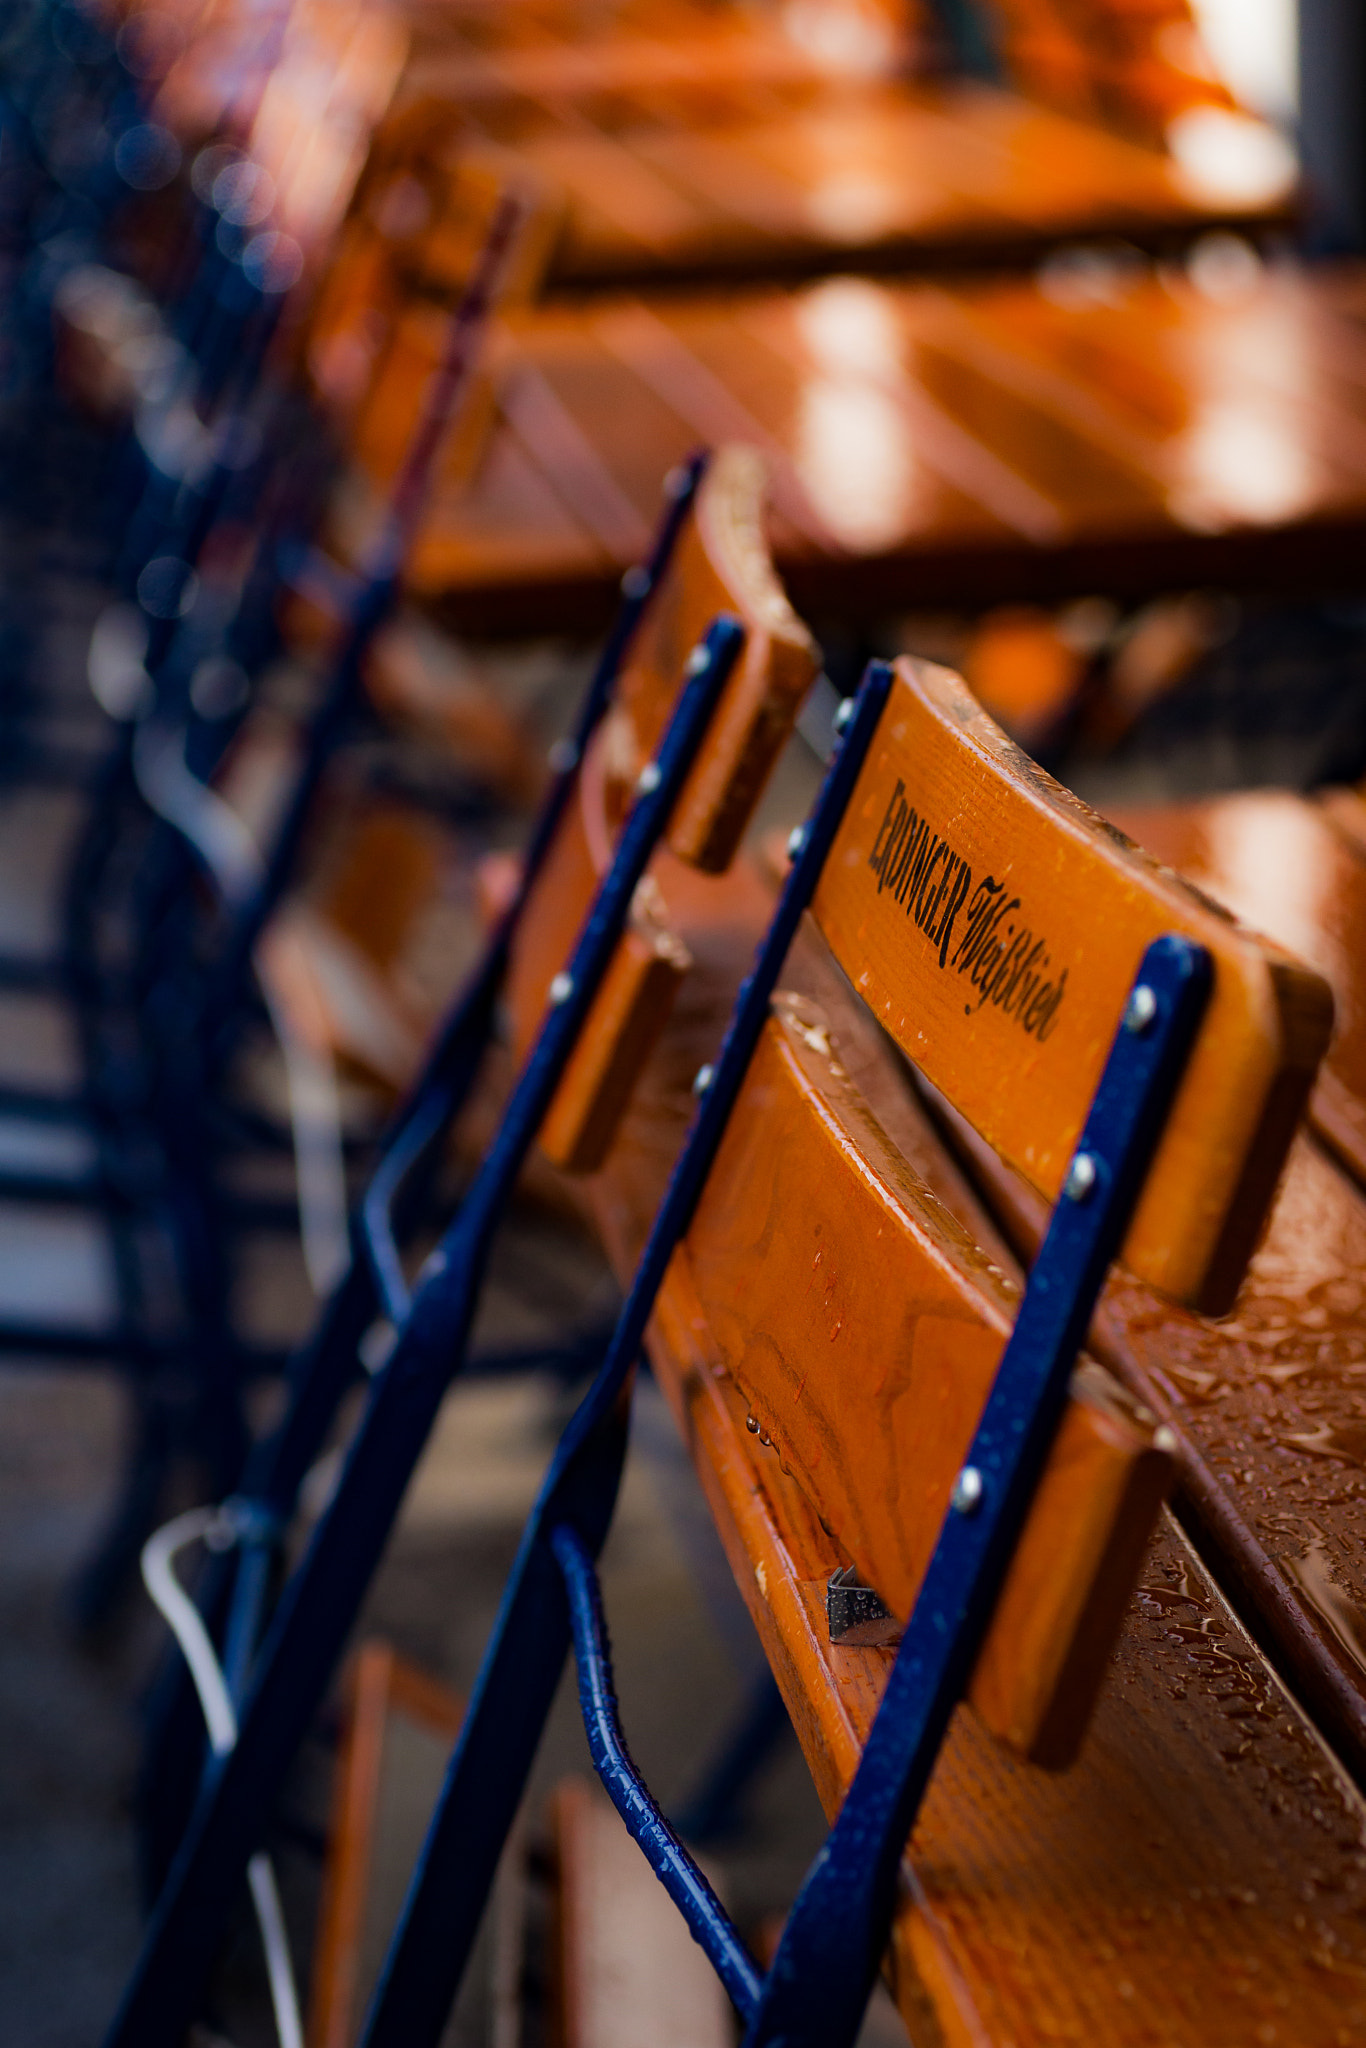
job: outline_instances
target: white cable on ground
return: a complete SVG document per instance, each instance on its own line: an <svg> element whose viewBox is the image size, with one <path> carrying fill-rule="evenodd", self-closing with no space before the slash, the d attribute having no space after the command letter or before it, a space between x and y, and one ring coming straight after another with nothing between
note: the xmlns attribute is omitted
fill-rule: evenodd
<svg viewBox="0 0 1366 2048"><path fill-rule="evenodd" d="M141 1554L141 1572L149 1594L171 1629L183 1653L203 1711L211 1747L217 1756L231 1751L237 1740L237 1718L220 1664L199 1611L175 1575L172 1562L180 1550L209 1535L220 1522L220 1511L201 1507L179 1515L149 1538ZM304 2036L298 1997L276 1881L269 1856L260 1851L248 1864L248 1879L262 1939L280 2048L303 2048Z"/></svg>

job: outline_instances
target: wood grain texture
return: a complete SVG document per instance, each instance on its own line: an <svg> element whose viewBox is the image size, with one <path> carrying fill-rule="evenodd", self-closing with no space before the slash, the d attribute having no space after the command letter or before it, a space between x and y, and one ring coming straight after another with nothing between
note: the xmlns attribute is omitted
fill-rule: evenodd
<svg viewBox="0 0 1366 2048"><path fill-rule="evenodd" d="M1128 1267L1168 1294L1217 1312L1230 1306L1261 1226L1332 1020L1327 985L1290 956L1238 927L1114 832L1014 747L948 671L905 660L813 902L815 918L864 999L903 1050L1004 1158L1050 1199L1058 1192L1145 947L1164 932L1183 933L1210 951L1214 990L1123 1250Z"/></svg>
<svg viewBox="0 0 1366 2048"><path fill-rule="evenodd" d="M1125 2048L1177 2042L1184 2048L1261 2048L1273 2043L1335 2048L1366 2037L1361 1994L1362 1809L1179 1537L1165 1533L1150 1556L1080 1761L1059 1778L1014 1761L968 1708L956 1716L906 1867L893 1947L897 1998L915 2041L1018 2044L1087 2038ZM844 1560L797 1483L745 1428L746 1400L730 1376L682 1258L675 1262L651 1337L651 1358L684 1434L829 1812L839 1803L882 1689L889 1651L831 1649L824 1630L824 1580ZM743 972L750 943L738 925L708 929L705 897L677 922L700 966L645 1078L605 1168L588 1186L619 1271L629 1272L686 1119L688 1077L714 1044L719 994ZM943 1154L817 941L796 948L788 973L833 1015L832 1047L972 1234L990 1238L991 1226Z"/></svg>
<svg viewBox="0 0 1366 2048"><path fill-rule="evenodd" d="M791 1471L838 1547L899 1619L911 1610L1014 1317L1019 1293L901 1159L831 1054L824 1013L798 997L785 997L756 1055L687 1240L690 1276L718 1352L784 1468ZM1034 1761L1061 1767L1074 1759L1168 1479L1169 1460L1091 1371L1070 1406L1014 1560L970 1694L986 1725Z"/></svg>
<svg viewBox="0 0 1366 2048"><path fill-rule="evenodd" d="M542 1146L556 1163L579 1172L597 1167L688 967L687 951L671 935L659 875L665 858L711 873L728 865L816 670L815 644L788 604L769 564L762 531L763 471L750 450L722 448L713 459L662 584L647 609L620 678L614 707L590 746L560 832L532 894L513 948L506 993L516 1055L526 1057L544 1011L549 981L565 964L611 856L640 768L655 749L686 671L688 657L718 613L738 618L746 630L742 650L670 821L667 856L658 854L633 907L631 931L586 1021L581 1041L543 1126Z"/></svg>

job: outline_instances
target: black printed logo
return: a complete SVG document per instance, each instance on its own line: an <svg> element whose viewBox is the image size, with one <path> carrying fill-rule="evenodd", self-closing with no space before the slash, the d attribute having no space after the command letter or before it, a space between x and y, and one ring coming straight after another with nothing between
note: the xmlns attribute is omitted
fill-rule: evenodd
<svg viewBox="0 0 1366 2048"><path fill-rule="evenodd" d="M898 778L869 856L869 866L877 876L878 895L888 891L934 948L940 970L964 976L976 997L964 1005L969 1013L989 1002L1043 1044L1054 1031L1066 988L1067 969L1053 978L1047 944L1019 917L1022 902L989 874L975 881L970 864L906 802L904 782Z"/></svg>

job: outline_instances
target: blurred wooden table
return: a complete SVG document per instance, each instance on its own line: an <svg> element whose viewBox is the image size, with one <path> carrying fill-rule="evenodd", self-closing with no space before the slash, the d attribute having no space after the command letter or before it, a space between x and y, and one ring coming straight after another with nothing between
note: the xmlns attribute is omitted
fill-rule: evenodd
<svg viewBox="0 0 1366 2048"><path fill-rule="evenodd" d="M1204 584L1249 588L1350 588L1359 582L1366 528L1366 267L1266 270L1231 249L1199 266L1200 284L1150 269L1062 266L1044 287L1018 281L951 288L835 278L797 290L648 304L629 297L533 313L497 341L500 411L473 480L440 491L414 559L411 587L469 630L522 632L594 624L609 610L621 572L645 547L664 471L696 444L743 438L763 449L773 468L773 535L780 567L799 609L849 615L1104 591L1125 595Z"/></svg>
<svg viewBox="0 0 1366 2048"><path fill-rule="evenodd" d="M960 269L1027 262L1062 241L1116 237L1152 250L1171 249L1214 227L1261 232L1291 219L1295 184L1287 164L1255 158L1259 128L1229 115L1226 141L1240 134L1253 141L1253 162L1218 161L1219 129L1209 161L1198 166L995 89L965 83L923 86L884 84L828 88L816 102L761 117L732 115L685 125L635 123L614 133L568 117L517 138L517 150L562 200L565 219L549 273L552 286L570 289L816 274L846 263L869 269ZM497 120L478 124L497 136Z"/></svg>

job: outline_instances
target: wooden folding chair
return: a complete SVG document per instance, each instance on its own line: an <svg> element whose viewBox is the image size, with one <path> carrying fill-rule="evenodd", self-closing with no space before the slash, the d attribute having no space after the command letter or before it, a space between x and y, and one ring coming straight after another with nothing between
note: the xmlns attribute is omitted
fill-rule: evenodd
<svg viewBox="0 0 1366 2048"><path fill-rule="evenodd" d="M593 1759L605 1786L739 2008L747 2043L852 2043L896 1913L902 1853L958 1701L1018 1756L1055 1767L1075 1758L1167 1478L1168 1449L1139 1415L1074 1379L1078 1350L1113 1258L1172 1298L1223 1311L1235 1295L1325 1040L1331 1005L1316 975L1234 925L1126 845L1012 748L947 671L874 665L841 722L844 736L719 1054L697 1077L697 1115L653 1224L603 1370L562 1440L524 1539L365 2034L366 2047L436 2042L571 1641ZM629 1380L644 1342L675 1406L834 1824L763 1975L631 1764L617 1716L594 1559L608 1528L623 1459ZM1021 1297L921 1185L851 1091L818 1018L775 992L807 906L840 967L883 1028L1056 1210ZM871 1626L902 1640L880 1669L842 1666L840 1646ZM796 1561L813 1548L829 1562L814 1580ZM898 1917L898 1970L909 1965L905 1916ZM761 1477L746 1436L777 1471Z"/></svg>
<svg viewBox="0 0 1366 2048"><path fill-rule="evenodd" d="M517 232L500 272L492 313L514 308L534 298L548 255L555 217L542 181L512 154L466 142L449 161L434 166L407 150L402 132L374 152L309 320L304 356L316 391L341 431L345 445L373 487L382 489L393 476L412 426L419 392L439 357L445 310L463 290L495 209L506 191L517 191L521 202ZM465 474L487 435L493 395L484 379L464 407L458 433L444 454L444 467L453 479Z"/></svg>
<svg viewBox="0 0 1366 2048"><path fill-rule="evenodd" d="M656 946L638 946L628 920L660 835L683 862L716 870L728 861L815 671L814 645L785 602L763 549L756 468L744 450L720 455L694 499L701 463L683 474L653 562L629 580L623 613L534 836L519 893L431 1051L353 1222L353 1260L297 1365L287 1416L253 1463L229 1522L245 1535L236 1600L224 1575L204 1590L206 1607L237 1649L229 1663L246 1674L237 1747L213 1765L158 1907L141 1961L109 2041L176 2041L192 2010L236 1884L289 1761L327 1684L439 1404L465 1353L489 1241L532 1140L549 1122L568 1150L603 1142L623 1106L622 1079L642 1057L664 1014ZM423 1173L469 1092L505 992L513 1012L541 1019L495 1139L445 1234L411 1287L399 1256ZM371 1393L336 1491L288 1585L260 1650L254 1653L269 1553L347 1388L360 1376L362 1354L374 1365ZM600 883L574 815L579 793L609 743L630 774ZM549 975L519 973L519 955L532 922L551 916L561 962ZM183 1781L186 1733L178 1719L179 1761L163 1747L155 1771Z"/></svg>

